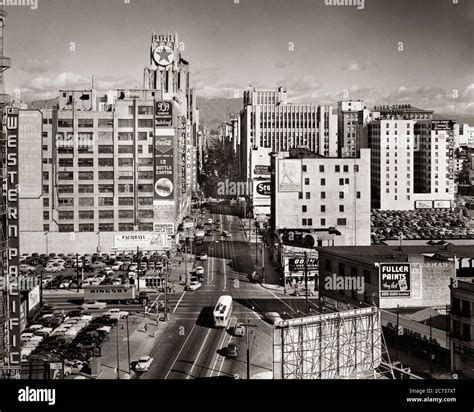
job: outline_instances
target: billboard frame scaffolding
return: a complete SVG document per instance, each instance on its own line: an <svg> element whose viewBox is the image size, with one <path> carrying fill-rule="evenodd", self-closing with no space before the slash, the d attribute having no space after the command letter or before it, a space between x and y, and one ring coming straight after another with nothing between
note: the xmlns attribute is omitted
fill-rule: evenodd
<svg viewBox="0 0 474 412"><path fill-rule="evenodd" d="M333 379L367 377L375 377L382 360L383 337L379 310L373 306L284 321L275 327L273 337L273 379Z"/></svg>

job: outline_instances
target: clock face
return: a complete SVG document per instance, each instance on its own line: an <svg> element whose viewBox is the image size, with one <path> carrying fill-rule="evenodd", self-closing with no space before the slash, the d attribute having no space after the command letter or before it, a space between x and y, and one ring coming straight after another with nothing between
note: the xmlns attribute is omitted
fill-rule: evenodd
<svg viewBox="0 0 474 412"><path fill-rule="evenodd" d="M157 46L153 52L153 57L156 63L161 66L166 66L172 63L174 59L174 53L172 48L168 46L164 45L159 45L161 46Z"/></svg>

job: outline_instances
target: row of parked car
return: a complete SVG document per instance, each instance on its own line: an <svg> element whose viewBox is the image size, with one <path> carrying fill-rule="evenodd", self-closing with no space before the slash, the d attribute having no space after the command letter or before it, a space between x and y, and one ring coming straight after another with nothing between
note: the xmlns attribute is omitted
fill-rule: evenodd
<svg viewBox="0 0 474 412"><path fill-rule="evenodd" d="M117 309L111 309L107 312L94 318L90 313L79 310L73 310L64 315L60 313L45 313L22 334L22 358L25 359L63 362L65 376L81 372L90 373L90 362L93 356L98 356L103 341L110 332L112 327L120 319L128 316L128 312Z"/></svg>

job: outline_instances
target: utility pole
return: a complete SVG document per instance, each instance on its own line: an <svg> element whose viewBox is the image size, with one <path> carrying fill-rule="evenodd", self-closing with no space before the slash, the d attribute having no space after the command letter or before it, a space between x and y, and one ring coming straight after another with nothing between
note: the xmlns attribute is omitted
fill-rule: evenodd
<svg viewBox="0 0 474 412"><path fill-rule="evenodd" d="M397 305L397 313L396 334L396 360L399 361L399 305Z"/></svg>
<svg viewBox="0 0 474 412"><path fill-rule="evenodd" d="M307 263L307 252L304 252L304 275L305 287L305 291L306 311L306 315L309 315L309 311L308 294L308 282Z"/></svg>
<svg viewBox="0 0 474 412"><path fill-rule="evenodd" d="M430 322L429 326L430 336L429 348L430 364L430 373L433 373L433 364L432 359L433 361L432 340L432 317L430 314Z"/></svg>
<svg viewBox="0 0 474 412"><path fill-rule="evenodd" d="M120 367L119 348L119 331L118 322L116 326L117 331L116 336L117 355L116 357L117 363L116 368L117 366L117 380L120 380Z"/></svg>
<svg viewBox="0 0 474 412"><path fill-rule="evenodd" d="M139 293L140 289L140 281L141 259L139 247L137 245L137 290Z"/></svg>
<svg viewBox="0 0 474 412"><path fill-rule="evenodd" d="M164 289L165 299L164 318L164 322L168 320L168 298L167 294L168 288L168 274L169 266L167 261L167 268L165 272L165 285Z"/></svg>
<svg viewBox="0 0 474 412"><path fill-rule="evenodd" d="M41 270L40 275L40 300L39 305L40 303L40 309L43 305L43 278L44 266Z"/></svg>
<svg viewBox="0 0 474 412"><path fill-rule="evenodd" d="M256 220L255 222L255 262L257 265L258 261L258 250L257 245L258 247L257 240L257 229Z"/></svg>
<svg viewBox="0 0 474 412"><path fill-rule="evenodd" d="M77 252L76 254L76 275L77 291L78 294L79 290L79 266L78 264L79 260L79 256Z"/></svg>
<svg viewBox="0 0 474 412"><path fill-rule="evenodd" d="M126 317L126 321L127 339L127 346L128 364L128 370L129 376L131 372L130 368L131 366L130 349L130 345L129 326L129 315L127 315Z"/></svg>
<svg viewBox="0 0 474 412"><path fill-rule="evenodd" d="M246 348L247 368L247 380L251 379L250 378L250 346L249 342L250 328L255 328L258 326L256 325L250 324L250 319L247 319L246 338Z"/></svg>

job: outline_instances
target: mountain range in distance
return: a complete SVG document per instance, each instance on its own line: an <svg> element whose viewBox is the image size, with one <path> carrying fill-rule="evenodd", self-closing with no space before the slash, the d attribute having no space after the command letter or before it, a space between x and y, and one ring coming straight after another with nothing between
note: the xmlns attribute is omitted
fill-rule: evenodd
<svg viewBox="0 0 474 412"><path fill-rule="evenodd" d="M197 96L197 106L200 112L200 122L206 125L211 130L216 129L221 123L230 119L230 114L237 116L243 108L243 98L205 98ZM462 124L466 123L474 127L474 115L462 114L453 116L449 114L444 115L439 113L434 113L433 118L434 120L453 119ZM46 100L39 100L28 103L28 108L34 110L48 108L52 108L59 103L57 98Z"/></svg>

